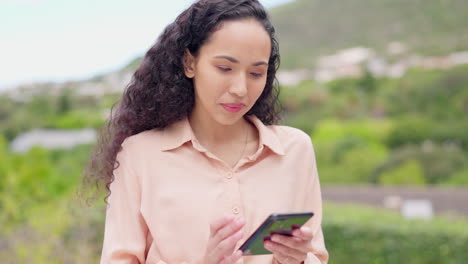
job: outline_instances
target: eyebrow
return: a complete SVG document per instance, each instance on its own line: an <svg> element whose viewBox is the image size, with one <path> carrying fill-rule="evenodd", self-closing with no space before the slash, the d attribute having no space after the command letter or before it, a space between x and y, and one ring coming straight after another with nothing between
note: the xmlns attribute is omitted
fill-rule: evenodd
<svg viewBox="0 0 468 264"><path fill-rule="evenodd" d="M218 56L213 57L215 58L219 58L226 59L234 63L238 63L240 62L236 59L232 57L224 55L220 55ZM252 64L253 66L266 65L268 66L268 63L263 61L258 61L260 62L256 62Z"/></svg>

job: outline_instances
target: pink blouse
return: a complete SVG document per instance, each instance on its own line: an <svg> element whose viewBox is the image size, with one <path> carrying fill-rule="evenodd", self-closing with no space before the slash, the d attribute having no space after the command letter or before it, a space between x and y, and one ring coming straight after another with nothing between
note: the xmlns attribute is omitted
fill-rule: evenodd
<svg viewBox="0 0 468 264"><path fill-rule="evenodd" d="M202 146L195 138L187 118L175 123L163 130L150 130L127 138L122 145L124 149L116 156L120 166L114 171L115 179L110 186L111 192L108 201L101 264L119 263L176 264L186 263L201 264L210 233L209 225L215 219L227 214L245 218L244 237L238 244L239 247L271 213L278 213L312 211L316 214L305 224L313 230L314 238L311 243L306 264L323 264L328 262L328 253L325 247L321 226L322 214L322 204L319 180L313 147L309 136L300 130L285 126L265 126L256 116L247 116L257 129L259 134L259 145L256 153L242 158L235 167L231 168ZM251 264L273 264L273 255L269 255L245 256L237 263Z"/></svg>

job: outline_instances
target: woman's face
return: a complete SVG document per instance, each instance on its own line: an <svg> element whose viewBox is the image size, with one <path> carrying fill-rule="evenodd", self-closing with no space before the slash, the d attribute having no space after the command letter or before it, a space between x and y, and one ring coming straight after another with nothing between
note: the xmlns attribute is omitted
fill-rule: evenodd
<svg viewBox="0 0 468 264"><path fill-rule="evenodd" d="M220 29L213 33L205 44L200 48L198 56L194 58L186 51L185 74L188 78L193 78L195 93L195 105L192 113L199 118L209 118L221 124L226 125L234 124L249 111L261 94L265 86L271 47L271 40L268 34L261 24L252 18L241 20L224 22Z"/></svg>

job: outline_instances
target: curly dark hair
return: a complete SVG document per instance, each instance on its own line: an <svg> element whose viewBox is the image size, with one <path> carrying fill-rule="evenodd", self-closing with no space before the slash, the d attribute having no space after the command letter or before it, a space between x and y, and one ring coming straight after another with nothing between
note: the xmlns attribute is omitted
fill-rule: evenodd
<svg viewBox="0 0 468 264"><path fill-rule="evenodd" d="M185 77L183 59L186 48L196 57L201 46L208 40L212 33L219 29L223 22L248 18L254 18L265 28L271 39L271 50L265 87L262 93L247 115L254 115L267 125L277 123L280 118L281 107L278 100L279 90L276 75L280 62L279 47L275 34L275 30L264 7L256 0L199 0L194 3L177 17L175 21L167 26L156 42L146 53L142 61L125 90L119 103L113 107L106 126L101 129L99 139L83 179L83 186L95 185L98 190L104 185L107 190L105 201L110 194L110 185L114 178L113 171L120 165L116 161L117 154L121 149L121 145L126 138L147 130L161 129L189 115L194 107L194 89L192 79Z"/></svg>

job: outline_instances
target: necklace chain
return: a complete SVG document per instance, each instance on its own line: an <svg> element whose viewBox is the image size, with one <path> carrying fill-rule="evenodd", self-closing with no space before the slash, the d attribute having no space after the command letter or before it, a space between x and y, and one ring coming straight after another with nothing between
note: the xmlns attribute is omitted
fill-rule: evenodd
<svg viewBox="0 0 468 264"><path fill-rule="evenodd" d="M247 127L246 131L245 135L246 133L245 139L244 146L239 158L238 159L236 163L237 165L242 158L244 154L248 140L248 129Z"/></svg>

